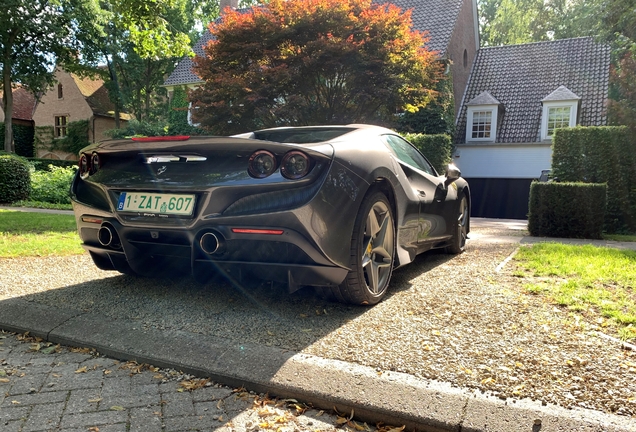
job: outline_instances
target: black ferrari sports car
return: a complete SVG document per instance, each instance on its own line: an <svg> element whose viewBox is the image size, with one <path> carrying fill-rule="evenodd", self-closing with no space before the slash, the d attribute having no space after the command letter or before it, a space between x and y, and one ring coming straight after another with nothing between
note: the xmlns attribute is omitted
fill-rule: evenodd
<svg viewBox="0 0 636 432"><path fill-rule="evenodd" d="M202 282L220 274L232 280L251 277L286 283L291 293L302 286L312 286L329 298L356 304L375 304L386 295L393 269L411 263L418 253L440 247L453 254L463 252L469 230L470 193L468 184L452 164L441 176L414 146L389 129L366 125L291 127L262 130L230 137L164 137L115 140L90 145L80 151L79 169L70 190L80 238L98 268L127 274L154 275L162 271L186 271Z"/></svg>

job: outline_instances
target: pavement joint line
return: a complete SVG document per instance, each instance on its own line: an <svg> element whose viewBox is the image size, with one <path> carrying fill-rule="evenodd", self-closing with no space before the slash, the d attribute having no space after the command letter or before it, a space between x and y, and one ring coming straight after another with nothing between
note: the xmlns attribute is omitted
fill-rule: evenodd
<svg viewBox="0 0 636 432"><path fill-rule="evenodd" d="M48 331L45 339L50 342L50 337L51 333L55 331L57 327L58 328L71 320L75 318L86 314L86 312L80 311L79 310L77 314L67 318L67 319L55 325Z"/></svg>
<svg viewBox="0 0 636 432"><path fill-rule="evenodd" d="M520 249L520 247L518 247L507 257L496 267L495 272L499 273L512 259L516 256Z"/></svg>

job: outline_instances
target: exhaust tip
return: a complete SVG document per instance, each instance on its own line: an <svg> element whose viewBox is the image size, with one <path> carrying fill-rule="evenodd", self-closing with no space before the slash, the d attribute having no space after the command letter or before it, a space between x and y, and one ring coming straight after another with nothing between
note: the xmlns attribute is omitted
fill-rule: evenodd
<svg viewBox="0 0 636 432"><path fill-rule="evenodd" d="M217 235L211 232L206 232L208 233L203 234L199 242L200 247L206 254L211 255L219 251L221 246L221 242Z"/></svg>
<svg viewBox="0 0 636 432"><path fill-rule="evenodd" d="M113 227L108 225L102 225L98 232L98 240L101 245L105 247L110 247L114 249L118 249L122 246L118 235Z"/></svg>

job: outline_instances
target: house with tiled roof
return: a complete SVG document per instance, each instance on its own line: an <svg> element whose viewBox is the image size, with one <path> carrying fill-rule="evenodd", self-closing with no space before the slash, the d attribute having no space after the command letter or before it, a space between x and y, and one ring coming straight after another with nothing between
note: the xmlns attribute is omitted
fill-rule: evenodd
<svg viewBox="0 0 636 432"><path fill-rule="evenodd" d="M453 90L456 103L456 114L459 109L461 100L479 44L477 13L477 5L476 0L391 0L391 2L405 11L412 10L412 17L413 29L428 33L427 48L437 52L440 59L450 60L449 67L453 80ZM195 88L203 82L193 71L193 58L184 57L169 77L165 80L164 85L170 93L175 87L182 86L190 88ZM204 48L212 38L211 32L206 31L193 47L195 54L199 56L204 56ZM227 0L222 0L222 8L226 5L236 7L237 1Z"/></svg>
<svg viewBox="0 0 636 432"><path fill-rule="evenodd" d="M33 115L33 119L35 123L37 140L39 144L36 149L36 157L55 159L77 159L76 155L63 152L59 150L51 149L50 141L67 136L69 123L80 120L88 120L88 142L97 142L108 138L105 131L115 128L115 108L110 99L103 80L91 77L83 77L66 71L60 68L56 71L55 84L43 93ZM120 121L128 121L131 117L125 113L120 113Z"/></svg>
<svg viewBox="0 0 636 432"><path fill-rule="evenodd" d="M608 95L610 47L596 42L593 38L587 37L516 45L481 48L476 57L456 122L454 161L470 184L473 204L472 215L480 217L511 218L524 219L527 215L530 183L551 167L552 135L556 128L577 126L601 126L607 123L606 103Z"/></svg>
<svg viewBox="0 0 636 432"><path fill-rule="evenodd" d="M33 126L33 115L37 102L35 96L25 88L19 85L12 90L13 98L13 104L12 123L15 125ZM0 109L0 123L3 123L5 119L4 109ZM2 106L2 95L3 93L0 89L0 106Z"/></svg>

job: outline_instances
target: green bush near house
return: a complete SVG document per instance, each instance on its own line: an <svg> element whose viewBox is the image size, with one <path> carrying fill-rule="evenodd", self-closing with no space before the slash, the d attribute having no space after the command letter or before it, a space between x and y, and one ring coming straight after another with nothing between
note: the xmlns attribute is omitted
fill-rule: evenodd
<svg viewBox="0 0 636 432"><path fill-rule="evenodd" d="M555 130L553 145L552 174L557 182L607 183L607 208L603 226L606 233L636 233L636 137L625 127L578 127Z"/></svg>
<svg viewBox="0 0 636 432"><path fill-rule="evenodd" d="M51 159L31 158L27 158L32 167L37 171L51 171L51 167L59 167L70 168L77 167L78 163L77 161L65 160Z"/></svg>
<svg viewBox="0 0 636 432"><path fill-rule="evenodd" d="M36 201L57 204L71 204L69 193L70 186L76 170L70 167L58 167L50 164L47 171L39 170L33 170L31 173L31 188L29 198L30 201Z"/></svg>
<svg viewBox="0 0 636 432"><path fill-rule="evenodd" d="M27 160L14 154L8 154L4 152L0 154L0 203L10 203L28 198L30 191L30 183L31 185L29 166Z"/></svg>
<svg viewBox="0 0 636 432"><path fill-rule="evenodd" d="M447 166L451 161L452 150L453 144L450 136L445 134L428 135L422 134L406 134L402 136L413 144L424 155L440 174L445 173Z"/></svg>
<svg viewBox="0 0 636 432"><path fill-rule="evenodd" d="M603 223L605 215L607 188L606 184L570 183L544 182L533 182L530 189L528 230L532 236L545 237L586 238L601 239L603 231Z"/></svg>

